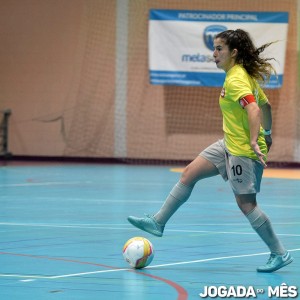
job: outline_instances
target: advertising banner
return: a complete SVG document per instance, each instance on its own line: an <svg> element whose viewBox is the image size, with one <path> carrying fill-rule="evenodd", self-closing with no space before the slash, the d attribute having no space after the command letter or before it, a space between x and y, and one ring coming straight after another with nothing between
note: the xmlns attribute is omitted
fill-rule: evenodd
<svg viewBox="0 0 300 300"><path fill-rule="evenodd" d="M214 62L213 55L213 41L216 34L222 31L230 29L234 30L239 28L248 32L252 38L257 48L266 43L278 41L269 47L261 54L265 57L272 57L276 59L271 61L277 73L277 77L272 75L270 82L265 86L269 88L281 88L283 80L288 27L288 12L248 12L226 11L195 11L173 10L150 10L149 21L149 61L150 83L156 85L208 86L211 87L217 87L222 86L225 76L224 71L217 68Z"/></svg>

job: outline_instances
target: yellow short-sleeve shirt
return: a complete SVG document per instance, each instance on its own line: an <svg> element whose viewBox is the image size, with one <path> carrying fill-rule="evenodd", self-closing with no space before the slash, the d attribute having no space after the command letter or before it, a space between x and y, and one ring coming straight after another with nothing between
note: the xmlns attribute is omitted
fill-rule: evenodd
<svg viewBox="0 0 300 300"><path fill-rule="evenodd" d="M251 94L255 97L258 106L261 106L269 101L268 100L265 94L255 79L253 79L241 65L236 65L227 72L222 91L219 100L219 102L223 116L223 126L225 145L228 150L232 155L243 156L258 160L258 158L252 149L250 143L250 132L247 112L240 103L240 99ZM263 132L261 127L258 139L258 144L262 152L265 154L267 153L267 148L264 137Z"/></svg>

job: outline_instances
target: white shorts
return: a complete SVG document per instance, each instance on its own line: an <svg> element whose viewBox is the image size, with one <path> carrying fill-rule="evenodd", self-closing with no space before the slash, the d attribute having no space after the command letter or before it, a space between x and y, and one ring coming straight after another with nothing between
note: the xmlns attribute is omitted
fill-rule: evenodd
<svg viewBox="0 0 300 300"><path fill-rule="evenodd" d="M220 140L215 143L211 145L204 150L198 155L200 155L215 165L219 171L220 174L226 182L228 179L233 191L236 195L245 194L249 194L258 193L260 190L261 181L263 172L263 166L258 160L254 160L247 157L237 156L231 155L225 147L224 140Z"/></svg>

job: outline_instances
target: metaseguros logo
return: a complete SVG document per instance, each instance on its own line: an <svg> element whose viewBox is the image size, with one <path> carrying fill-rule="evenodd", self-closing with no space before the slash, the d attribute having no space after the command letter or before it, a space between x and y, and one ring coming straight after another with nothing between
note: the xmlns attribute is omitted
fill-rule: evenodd
<svg viewBox="0 0 300 300"><path fill-rule="evenodd" d="M203 34L204 44L205 42L206 47L212 51L214 51L214 46L213 44L215 36L219 33L228 29L225 26L221 25L211 25L207 27L206 27Z"/></svg>
<svg viewBox="0 0 300 300"><path fill-rule="evenodd" d="M213 42L216 35L221 32L226 30L228 29L224 26L220 25L211 25L206 27L203 33L203 39L206 46L209 50L214 51L214 47ZM181 56L181 61L185 63L200 63L213 62L214 60L213 56L211 55L203 54L199 53L189 54L186 53Z"/></svg>

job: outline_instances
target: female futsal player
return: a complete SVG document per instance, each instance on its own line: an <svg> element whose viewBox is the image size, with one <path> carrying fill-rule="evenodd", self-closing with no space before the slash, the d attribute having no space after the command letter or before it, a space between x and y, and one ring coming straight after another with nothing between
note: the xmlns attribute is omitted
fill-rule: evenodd
<svg viewBox="0 0 300 300"><path fill-rule="evenodd" d="M274 232L270 220L257 204L256 195L259 191L264 167L266 167L266 155L272 144L271 131L272 123L271 106L258 82L265 83L269 78L274 70L268 59L260 57L260 53L272 43L266 44L259 48L255 47L248 33L240 29L235 30L229 30L219 33L214 40L214 49L213 56L217 67L226 72L226 78L219 98L219 102L223 117L223 124L224 138L211 145L199 154L184 170L179 181L173 188L159 211L153 216L147 215L143 218L128 217L129 222L140 229L157 236L162 236L166 223L182 204L187 201L195 185L199 180L220 174L224 180L228 180L232 188L237 204L254 229L269 248L271 253L266 265L257 268L257 272L273 272L291 263L293 259L290 254L284 247Z"/></svg>

